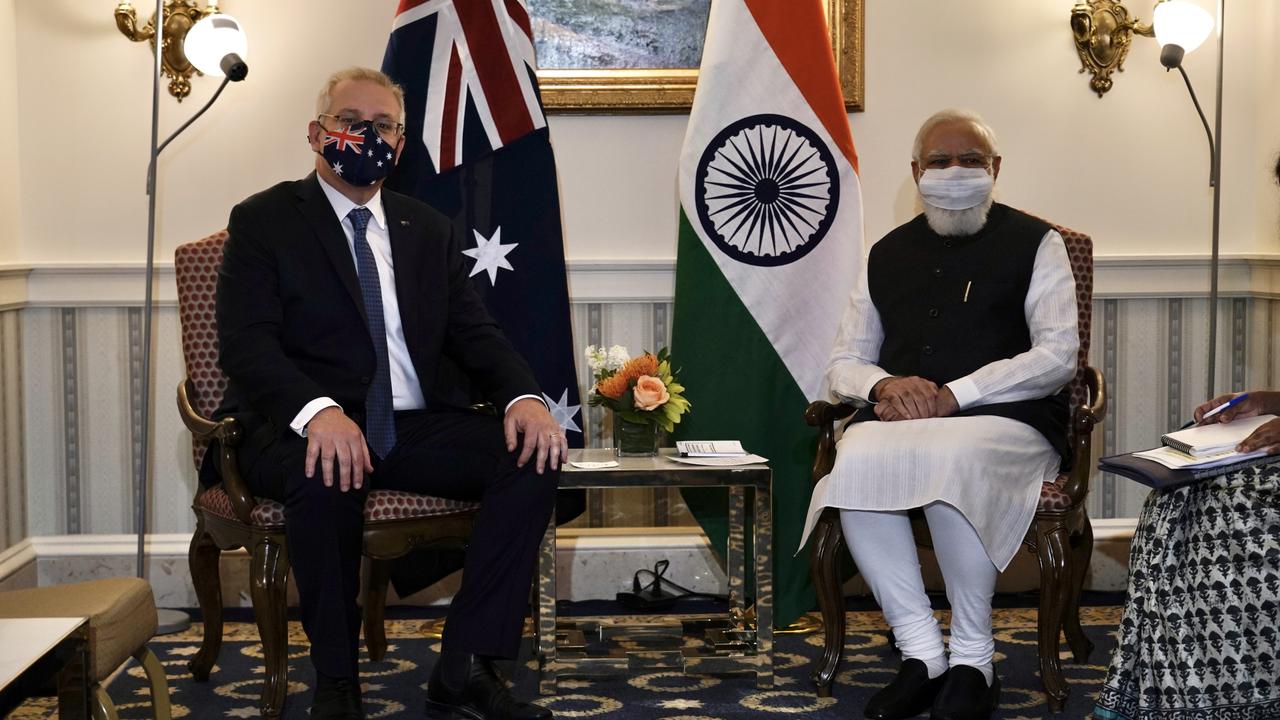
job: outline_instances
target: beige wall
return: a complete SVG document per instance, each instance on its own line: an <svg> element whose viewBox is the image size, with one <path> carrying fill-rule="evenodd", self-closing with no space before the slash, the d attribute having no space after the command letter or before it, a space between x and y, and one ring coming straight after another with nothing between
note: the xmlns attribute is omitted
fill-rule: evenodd
<svg viewBox="0 0 1280 720"><path fill-rule="evenodd" d="M17 259L20 253L19 248L20 206L19 185L18 138L12 133L1 133L0 138L0 264ZM13 119L17 106L17 80L18 76L15 23L15 0L0 0L0 115Z"/></svg>
<svg viewBox="0 0 1280 720"><path fill-rule="evenodd" d="M906 163L914 128L932 109L959 104L982 111L999 133L1006 161L1001 179L1003 199L1094 234L1099 255L1206 252L1211 205L1205 137L1180 80L1159 67L1155 42L1137 37L1127 67L1105 99L1090 93L1069 39L1067 2L866 0L867 111L851 116L862 168L868 237L876 237L914 213ZM21 232L15 243L12 211L0 218L0 259L40 262L137 261L143 258L145 199L143 192L149 115L148 53L120 37L110 18L111 2L0 0L0 107L17 94L22 136L41 140L24 143L18 156ZM336 25L316 2L232 0L223 7L241 19L250 33L250 78L226 92L209 114L167 150L161 162L160 258L168 258L175 245L221 227L233 202L273 182L302 175L312 162L302 138L316 85L333 68L352 63L379 65L392 11L348 14ZM555 117L551 124L559 158L569 258L671 258L674 254L676 208L674 177L686 116ZM1266 179L1267 160L1280 150L1280 73L1277 69L1278 13L1273 0L1237 0L1229 5L1222 248L1228 253L1277 253L1277 188ZM1212 112L1216 55L1210 45L1188 56L1187 65L1205 106ZM162 132L171 131L206 99L217 83L197 78L195 93L182 105L163 97ZM13 203L14 169L0 137L0 212ZM4 60L17 46L17 64ZM1134 12L1150 14L1139 1Z"/></svg>

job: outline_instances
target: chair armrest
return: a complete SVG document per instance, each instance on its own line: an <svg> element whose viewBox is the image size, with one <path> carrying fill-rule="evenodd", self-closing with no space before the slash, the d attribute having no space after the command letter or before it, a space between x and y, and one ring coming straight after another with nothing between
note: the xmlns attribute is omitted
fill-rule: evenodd
<svg viewBox="0 0 1280 720"><path fill-rule="evenodd" d="M243 434L239 422L230 417L215 421L204 417L195 409L190 400L195 391L193 382L188 378L180 382L177 389L177 403L181 419L189 431L196 437L207 442L218 441L219 467L223 488L231 501L237 520L247 524L251 522L251 514L257 503L240 474L236 456Z"/></svg>
<svg viewBox="0 0 1280 720"><path fill-rule="evenodd" d="M834 404L823 401L815 401L809 405L805 412L805 420L808 425L819 428L819 440L812 472L812 480L815 484L831 472L835 458L835 426L837 422L852 415L857 410L852 404Z"/></svg>
<svg viewBox="0 0 1280 720"><path fill-rule="evenodd" d="M1088 391L1089 403L1072 409L1072 469L1062 490L1076 503L1082 502L1087 495L1092 471L1092 454L1091 441L1093 429L1105 418L1108 400L1107 396L1105 378L1098 369L1085 365L1083 379Z"/></svg>

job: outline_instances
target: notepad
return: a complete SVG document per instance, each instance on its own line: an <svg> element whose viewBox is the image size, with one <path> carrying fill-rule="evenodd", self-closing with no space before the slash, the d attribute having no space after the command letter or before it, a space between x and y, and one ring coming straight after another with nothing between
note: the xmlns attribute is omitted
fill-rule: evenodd
<svg viewBox="0 0 1280 720"><path fill-rule="evenodd" d="M1225 452L1233 451L1236 446L1263 424L1275 419L1276 415L1262 415L1237 419L1227 423L1213 423L1196 426L1163 435L1161 439L1162 444L1196 458L1218 455Z"/></svg>

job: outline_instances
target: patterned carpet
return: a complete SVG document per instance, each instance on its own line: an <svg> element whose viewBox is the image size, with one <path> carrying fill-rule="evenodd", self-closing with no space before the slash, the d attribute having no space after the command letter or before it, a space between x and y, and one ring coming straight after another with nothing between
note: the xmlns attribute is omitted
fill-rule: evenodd
<svg viewBox="0 0 1280 720"><path fill-rule="evenodd" d="M850 612L844 659L832 698L817 699L808 678L810 664L820 653L822 634L777 636L775 688L759 691L750 677L685 676L674 672L651 672L627 678L561 680L559 694L537 699L561 718L604 718L608 720L737 720L785 717L846 720L861 717L867 697L891 678L898 664L888 645L880 612ZM1119 606L1084 607L1082 620L1095 649L1089 665L1074 665L1064 651L1064 673L1072 689L1066 710L1059 715L1049 715L1039 686L1034 609L999 609L995 615L998 666L1004 686L998 718L1025 720L1045 718L1087 719L1115 642L1113 634L1121 615ZM194 683L185 667L200 643L200 625L180 634L156 638L151 646L168 670L175 719L256 718L262 668L256 627L246 622L228 622L219 663L208 683ZM362 662L365 705L368 718L423 717L424 682L440 643L421 636L422 619L387 621L388 659L378 663ZM297 622L291 622L288 718L306 718L312 677L305 639ZM150 717L141 668L132 662L107 687L124 719ZM9 716L17 720L41 720L57 716L52 699L34 699ZM535 664L526 657L513 671L517 695L533 698L536 687ZM938 611L945 624L948 612Z"/></svg>

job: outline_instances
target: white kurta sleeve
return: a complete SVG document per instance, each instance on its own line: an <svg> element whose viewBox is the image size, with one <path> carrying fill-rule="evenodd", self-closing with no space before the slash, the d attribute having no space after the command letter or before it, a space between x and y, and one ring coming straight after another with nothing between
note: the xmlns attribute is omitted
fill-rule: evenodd
<svg viewBox="0 0 1280 720"><path fill-rule="evenodd" d="M948 383L960 409L981 405L1026 400L1050 396L1074 377L1079 344L1078 321L1074 279L1063 238L1052 228L1043 238L1037 253L1024 307L1032 348L1013 357L992 362L963 377Z"/></svg>
<svg viewBox="0 0 1280 720"><path fill-rule="evenodd" d="M881 320L869 294L866 258L838 330L836 341L827 368L827 381L833 393L843 399L868 399L874 384L891 375L875 364L879 356L884 336Z"/></svg>

